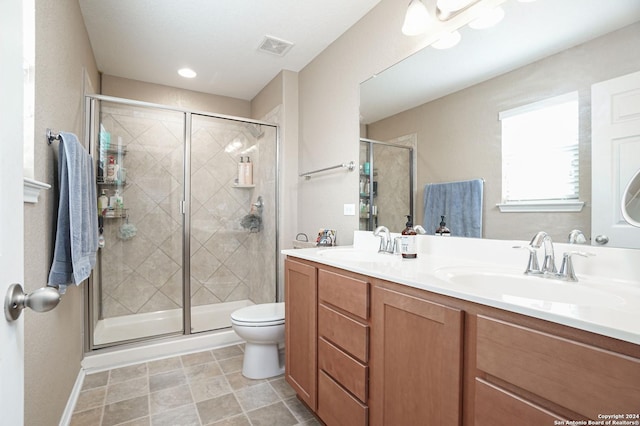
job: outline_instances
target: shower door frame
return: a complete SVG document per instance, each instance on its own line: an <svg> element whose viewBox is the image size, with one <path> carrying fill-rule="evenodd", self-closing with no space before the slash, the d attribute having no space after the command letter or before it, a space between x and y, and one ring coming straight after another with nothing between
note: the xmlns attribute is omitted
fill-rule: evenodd
<svg viewBox="0 0 640 426"><path fill-rule="evenodd" d="M410 146L406 146L394 143L380 141L362 137L358 139L360 144L364 143L368 145L367 148L368 153L367 160L370 165L370 171L368 175L370 182L374 182L374 145L385 146L393 148L408 149L409 161L409 213L415 221L414 200L414 188L415 184L414 167L414 148ZM367 230L374 231L374 215L370 213L367 222ZM374 204L374 192L372 187L369 192L369 196L368 198L370 207ZM360 218L359 220L358 226L360 230Z"/></svg>
<svg viewBox="0 0 640 426"><path fill-rule="evenodd" d="M182 313L182 331L165 333L151 336L125 340L97 345L94 342L94 309L93 305L94 291L93 284L95 269L90 276L85 290L84 329L84 351L88 353L97 350L126 345L136 345L168 337L198 335L213 333L220 330L199 331L192 334L191 327L191 263L190 259L191 253L190 241L191 237L191 148L192 119L193 115L273 127L275 131L275 195L275 248L276 254L274 263L275 273L275 301L279 301L279 217L280 197L279 193L280 175L280 125L268 122L241 117L193 110L172 106L97 94L86 94L84 113L85 118L84 139L89 142L89 153L93 156L96 151L97 134L100 120L99 116L100 111L95 112L99 101L109 102L121 105L177 112L184 114L183 141L184 145L183 160L183 199L180 203L180 208L183 219L182 264L182 290L183 294ZM101 303L99 309L99 318L103 317ZM101 299L101 283L98 290ZM102 262L98 262L98 267L102 268Z"/></svg>

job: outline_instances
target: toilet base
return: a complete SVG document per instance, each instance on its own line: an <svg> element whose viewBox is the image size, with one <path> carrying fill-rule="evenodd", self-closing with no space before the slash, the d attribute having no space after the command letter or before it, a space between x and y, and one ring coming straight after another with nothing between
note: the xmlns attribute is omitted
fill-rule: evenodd
<svg viewBox="0 0 640 426"><path fill-rule="evenodd" d="M264 379L284 374L284 366L281 362L278 348L278 344L259 344L246 342L245 346L245 350L243 362L242 375L250 379Z"/></svg>

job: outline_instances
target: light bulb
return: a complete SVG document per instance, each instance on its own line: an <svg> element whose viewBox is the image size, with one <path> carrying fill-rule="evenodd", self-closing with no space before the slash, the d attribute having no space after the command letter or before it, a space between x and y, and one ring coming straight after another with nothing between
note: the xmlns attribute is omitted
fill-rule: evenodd
<svg viewBox="0 0 640 426"><path fill-rule="evenodd" d="M429 14L424 4L419 0L411 0L406 13L404 23L402 29L403 34L410 36L420 35L425 32L431 19Z"/></svg>

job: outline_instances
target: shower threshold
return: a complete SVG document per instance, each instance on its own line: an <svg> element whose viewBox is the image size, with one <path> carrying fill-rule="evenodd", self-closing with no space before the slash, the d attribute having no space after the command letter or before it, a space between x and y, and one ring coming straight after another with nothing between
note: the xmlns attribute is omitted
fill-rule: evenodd
<svg viewBox="0 0 640 426"><path fill-rule="evenodd" d="M169 310L121 316L103 319L98 321L94 330L93 344L97 346L180 332L183 330L182 321L182 309L173 309ZM192 308L191 323L191 332L195 333L231 327L230 314L235 310L255 304L249 300L236 301L197 306Z"/></svg>

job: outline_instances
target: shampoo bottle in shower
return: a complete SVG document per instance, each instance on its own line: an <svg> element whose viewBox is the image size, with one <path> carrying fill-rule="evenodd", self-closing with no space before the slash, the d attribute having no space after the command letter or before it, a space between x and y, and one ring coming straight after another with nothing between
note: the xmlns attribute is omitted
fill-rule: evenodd
<svg viewBox="0 0 640 426"><path fill-rule="evenodd" d="M412 220L410 215L407 215L407 219L406 228L402 232L401 242L402 246L401 251L402 258L410 259L417 258L417 249L416 232L413 228Z"/></svg>
<svg viewBox="0 0 640 426"><path fill-rule="evenodd" d="M251 157L247 157L247 161L244 165L244 176L245 184L248 185L253 185L253 163L251 163L250 158Z"/></svg>
<svg viewBox="0 0 640 426"><path fill-rule="evenodd" d="M106 190L104 188L101 192L101 194L98 198L98 214L102 216L103 215L105 214L105 210L108 208L109 200L106 194Z"/></svg>
<svg viewBox="0 0 640 426"><path fill-rule="evenodd" d="M245 183L245 165L243 161L243 157L240 157L240 162L238 163L237 182L238 185L244 185Z"/></svg>

